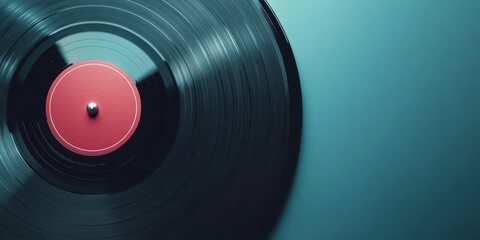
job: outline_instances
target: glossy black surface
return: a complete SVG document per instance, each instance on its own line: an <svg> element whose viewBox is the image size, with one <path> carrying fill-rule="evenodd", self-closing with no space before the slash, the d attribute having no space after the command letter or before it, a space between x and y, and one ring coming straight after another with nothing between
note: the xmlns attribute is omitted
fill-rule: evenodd
<svg viewBox="0 0 480 240"><path fill-rule="evenodd" d="M298 74L291 50L280 26L266 4L255 0L245 1L93 1L11 1L0 4L0 119L0 205L0 236L46 239L95 239L102 238L125 239L260 239L268 236L282 208L290 188L297 160L301 128L301 103ZM49 132L44 115L46 94L54 78L71 63L91 59L109 61L125 70L136 81L142 100L142 119L134 136L117 152L93 158L77 155L61 147Z"/></svg>

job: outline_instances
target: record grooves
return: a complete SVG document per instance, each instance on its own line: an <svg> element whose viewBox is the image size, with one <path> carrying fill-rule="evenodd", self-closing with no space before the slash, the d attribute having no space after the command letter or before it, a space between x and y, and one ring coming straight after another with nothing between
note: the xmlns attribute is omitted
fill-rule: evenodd
<svg viewBox="0 0 480 240"><path fill-rule="evenodd" d="M0 97L0 238L57 239L267 239L281 213L294 175L300 143L302 114L299 78L293 52L277 19L264 0L232 1L199 0L189 1L86 1L14 1L0 5Z"/></svg>

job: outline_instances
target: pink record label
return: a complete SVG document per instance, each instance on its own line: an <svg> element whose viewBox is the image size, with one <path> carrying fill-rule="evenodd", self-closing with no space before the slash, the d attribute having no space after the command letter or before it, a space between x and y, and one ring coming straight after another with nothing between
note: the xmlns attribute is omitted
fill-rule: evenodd
<svg viewBox="0 0 480 240"><path fill-rule="evenodd" d="M141 111L141 102L138 90L133 80L119 67L107 62L93 60L76 63L65 69L55 80L50 88L46 101L46 113L47 121L51 131L55 137L63 146L76 153L88 156L97 156L111 153L126 143L136 130L140 119Z"/></svg>

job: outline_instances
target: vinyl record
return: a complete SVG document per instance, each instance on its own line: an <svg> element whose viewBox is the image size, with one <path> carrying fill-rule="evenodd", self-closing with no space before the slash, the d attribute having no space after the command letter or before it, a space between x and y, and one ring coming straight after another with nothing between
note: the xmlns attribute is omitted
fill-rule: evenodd
<svg viewBox="0 0 480 240"><path fill-rule="evenodd" d="M301 96L296 64L289 44L276 18L266 3L258 0L232 1L215 0L113 1L80 0L76 1L7 1L0 3L0 211L0 239L260 239L268 237L278 218L289 191L297 160L301 133Z"/></svg>

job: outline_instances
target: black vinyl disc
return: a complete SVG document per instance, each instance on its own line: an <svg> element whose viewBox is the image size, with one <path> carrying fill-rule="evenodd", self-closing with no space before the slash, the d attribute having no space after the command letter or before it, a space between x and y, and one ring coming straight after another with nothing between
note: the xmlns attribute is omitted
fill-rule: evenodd
<svg viewBox="0 0 480 240"><path fill-rule="evenodd" d="M295 171L300 143L302 112L299 78L293 54L286 37L272 11L264 0L118 1L75 0L69 1L0 1L0 239L265 239L271 233L286 200ZM59 139L45 110L53 87L62 73L87 61L107 62L126 72L135 85L141 100L141 117L131 136L114 151L93 155L73 151ZM117 84L105 86L108 91L118 89ZM72 122L72 129L80 128Z"/></svg>

